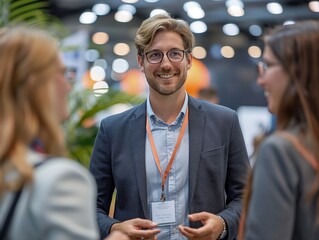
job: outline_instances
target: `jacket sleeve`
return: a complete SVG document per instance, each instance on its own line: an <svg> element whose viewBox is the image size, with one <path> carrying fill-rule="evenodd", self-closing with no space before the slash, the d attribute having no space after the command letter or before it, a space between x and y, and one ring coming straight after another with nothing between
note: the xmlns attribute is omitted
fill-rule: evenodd
<svg viewBox="0 0 319 240"><path fill-rule="evenodd" d="M109 211L115 186L113 179L112 171L111 160L108 142L106 131L106 124L103 119L96 138L90 163L90 171L93 175L96 181L98 190L97 203L97 219L100 231L101 237L104 238L110 233L111 226L115 223L120 221L109 217Z"/></svg>
<svg viewBox="0 0 319 240"><path fill-rule="evenodd" d="M228 232L227 239L232 239L236 238L240 214L241 216L243 194L243 190L246 182L247 177L247 173L250 168L249 161L244 140L237 115L234 111L233 113L233 118L229 141L228 149L228 159L226 179L225 185L226 203L226 209L219 214L224 218L227 223Z"/></svg>
<svg viewBox="0 0 319 240"><path fill-rule="evenodd" d="M34 192L32 195L32 210L37 217L35 220L41 232L37 234L48 240L57 240L62 239L67 240L76 239L95 240L99 238L98 230L96 222L95 202L96 196L96 186L93 178L87 170L72 160L61 159L51 160L36 171Z"/></svg>

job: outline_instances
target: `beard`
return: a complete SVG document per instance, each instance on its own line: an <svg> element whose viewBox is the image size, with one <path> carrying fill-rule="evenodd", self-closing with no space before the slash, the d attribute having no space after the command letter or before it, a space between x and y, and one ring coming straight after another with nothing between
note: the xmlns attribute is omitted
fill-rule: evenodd
<svg viewBox="0 0 319 240"><path fill-rule="evenodd" d="M151 88L158 93L166 96L171 95L175 93L182 88L186 81L186 75L185 75L176 82L171 83L167 84L163 83L163 80L159 81L155 78L154 77L150 78L146 76L146 78L150 88Z"/></svg>

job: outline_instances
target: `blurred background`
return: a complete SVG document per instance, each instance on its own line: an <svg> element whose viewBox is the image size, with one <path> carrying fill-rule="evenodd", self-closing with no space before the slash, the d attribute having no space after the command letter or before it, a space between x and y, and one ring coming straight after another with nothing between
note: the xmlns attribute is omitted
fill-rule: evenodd
<svg viewBox="0 0 319 240"><path fill-rule="evenodd" d="M197 97L200 89L210 87L217 89L220 104L237 111L247 145L248 153L252 154L254 137L274 126L272 116L268 113L262 89L256 84L257 74L257 64L261 57L263 48L262 37L266 30L278 24L291 24L295 21L309 19L319 19L319 1L285 0L270 1L258 0L199 0L195 1L179 0L0 0L0 27L13 23L24 22L44 28L61 38L62 56L69 70L67 74L74 84L74 90L70 95L70 102L72 113L70 120L66 124L69 149L73 158L77 159L85 165L88 164L95 136L101 119L110 114L122 111L142 101L147 95L148 89L143 75L138 69L134 42L135 34L142 21L152 15L159 13L170 13L173 17L182 19L188 22L196 38L196 46L193 51L195 58L186 83L186 88L190 95Z"/></svg>
<svg viewBox="0 0 319 240"><path fill-rule="evenodd" d="M176 17L187 21L191 26L197 40L194 55L201 61L194 66L192 77L193 86L190 90L193 95L197 96L197 88L206 86L208 82L218 89L220 104L227 106L235 110L244 105L265 106L265 100L260 88L256 84L256 63L260 57L263 48L261 38L266 29L277 24L290 24L294 21L304 19L319 19L319 1L283 0L274 1L252 0L199 0L195 1L179 0L50 0L50 9L53 15L57 16L71 33L75 33L79 31L85 31L89 42L87 46L86 59L89 67L99 64L105 69L105 76L103 80L107 82L110 87L119 88L134 93L143 93L146 87L142 81L138 81L139 76L136 60L136 51L134 45L134 39L136 31L142 21L157 12L165 11ZM121 87L120 80L126 81Z"/></svg>

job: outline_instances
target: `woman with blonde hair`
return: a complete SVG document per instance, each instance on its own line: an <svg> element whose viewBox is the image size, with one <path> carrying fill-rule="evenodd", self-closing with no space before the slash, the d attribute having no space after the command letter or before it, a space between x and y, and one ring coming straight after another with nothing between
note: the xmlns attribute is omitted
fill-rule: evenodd
<svg viewBox="0 0 319 240"><path fill-rule="evenodd" d="M67 118L69 114L67 106L67 95L71 87L64 75L66 69L60 58L58 42L47 33L43 31L20 26L0 29L0 136L1 140L0 149L0 233L1 239L28 239L32 240L41 239L64 239L98 239L99 235L96 220L95 206L96 194L96 185L94 180L86 169L77 163L64 157L66 152L61 122Z"/></svg>
<svg viewBox="0 0 319 240"><path fill-rule="evenodd" d="M263 88L268 104L269 111L277 116L277 131L266 139L259 148L253 173L247 187L246 200L238 239L253 240L251 239L266 240L304 239L311 240L318 239L319 233L319 105L319 21L300 21L292 25L277 27L264 37L265 46L263 56L263 61L259 63L259 71L258 84Z"/></svg>

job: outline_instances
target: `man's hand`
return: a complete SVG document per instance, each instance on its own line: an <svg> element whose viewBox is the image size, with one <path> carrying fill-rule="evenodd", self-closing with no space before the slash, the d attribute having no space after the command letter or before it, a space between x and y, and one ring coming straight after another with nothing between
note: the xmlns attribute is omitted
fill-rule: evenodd
<svg viewBox="0 0 319 240"><path fill-rule="evenodd" d="M184 226L181 225L178 227L180 232L186 237L191 240L213 240L218 239L218 238L223 230L223 224L222 219L216 215L206 212L200 212L202 213L198 213L192 214L188 216L190 221L200 221L204 225L203 226L197 229Z"/></svg>
<svg viewBox="0 0 319 240"><path fill-rule="evenodd" d="M113 231L109 236L104 239L105 240L130 240L128 236L125 234L119 231Z"/></svg>
<svg viewBox="0 0 319 240"><path fill-rule="evenodd" d="M129 220L120 223L116 223L112 225L111 232L116 231L120 231L128 235L131 240L140 239L144 239L155 240L157 236L154 236L160 232L160 230L158 229L154 229L157 225L157 224L149 220L137 218Z"/></svg>

